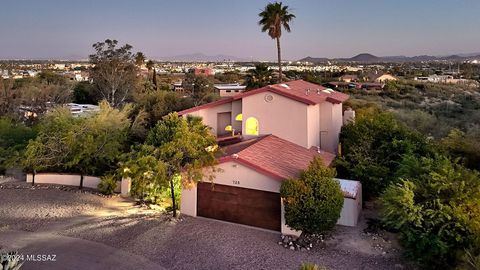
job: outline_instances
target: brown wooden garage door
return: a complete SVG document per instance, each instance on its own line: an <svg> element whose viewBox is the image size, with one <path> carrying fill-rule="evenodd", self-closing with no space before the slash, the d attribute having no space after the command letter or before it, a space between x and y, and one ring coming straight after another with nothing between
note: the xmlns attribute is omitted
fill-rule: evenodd
<svg viewBox="0 0 480 270"><path fill-rule="evenodd" d="M198 183L197 193L197 215L200 216L248 225L273 230L280 231L281 227L281 203L279 193L269 192L223 185L207 183Z"/></svg>

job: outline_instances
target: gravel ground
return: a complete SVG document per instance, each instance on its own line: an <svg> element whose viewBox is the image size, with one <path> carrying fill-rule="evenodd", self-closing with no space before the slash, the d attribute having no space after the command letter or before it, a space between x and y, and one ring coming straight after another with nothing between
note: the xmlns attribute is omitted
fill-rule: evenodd
<svg viewBox="0 0 480 270"><path fill-rule="evenodd" d="M362 230L365 224L355 228L338 227L331 237L321 245L314 246L311 251L291 251L278 244L281 234L222 222L200 218L183 217L179 219L172 219L166 215L136 208L131 211L117 211L111 204L120 198L104 198L94 194L65 191L58 188L48 189L5 189L0 183L0 231L2 226L19 230L38 231L50 228L56 234L98 242L134 254L142 256L168 269L297 269L302 262L310 262L326 266L332 269L408 269L407 264L401 260L395 241L388 240L380 235L365 235ZM86 219L79 222L70 222L79 216L95 217L94 221ZM54 229L50 225L54 222L67 224ZM110 215L102 216L98 214L106 209L110 210Z"/></svg>
<svg viewBox="0 0 480 270"><path fill-rule="evenodd" d="M97 195L91 194L86 191L81 192L67 187L69 191L65 191L63 186L41 185L32 186L23 182L9 182L3 181L0 185L0 228L30 231L36 231L46 229L53 223L66 222L73 218L92 215L108 206L108 200Z"/></svg>
<svg viewBox="0 0 480 270"><path fill-rule="evenodd" d="M318 246L309 251L292 251L277 244L280 239L279 234L216 221L205 219L187 217L175 222L169 221L164 216L144 222L142 216L116 219L108 218L98 223L75 227L63 232L65 235L106 243L133 253L144 256L168 269L297 269L302 262L311 262L326 266L332 269L392 269L401 268L399 264L404 264L397 256L374 255L369 252L364 252L345 248L334 243L327 242L323 247Z"/></svg>

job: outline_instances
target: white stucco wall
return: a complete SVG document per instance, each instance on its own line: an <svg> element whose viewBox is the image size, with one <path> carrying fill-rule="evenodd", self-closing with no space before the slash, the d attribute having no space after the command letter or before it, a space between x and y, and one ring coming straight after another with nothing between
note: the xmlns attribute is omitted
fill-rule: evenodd
<svg viewBox="0 0 480 270"><path fill-rule="evenodd" d="M343 122L342 109L342 104L333 104L329 102L324 102L320 104L319 114L320 112L320 125L321 147L322 149L332 153L337 153L340 133Z"/></svg>
<svg viewBox="0 0 480 270"><path fill-rule="evenodd" d="M80 175L62 174L45 173L35 174L35 184L55 184L62 185L75 186L80 187ZM96 189L100 181L100 177L84 176L83 185L85 187ZM31 174L27 174L27 183L31 183L33 178Z"/></svg>
<svg viewBox="0 0 480 270"><path fill-rule="evenodd" d="M250 117L255 117L259 123L259 135L271 134L305 147L308 147L307 124L307 105L271 92L267 92L245 97L244 96L242 103L243 116L242 133L245 134L245 122ZM273 100L270 102L265 101L265 95L273 95Z"/></svg>
<svg viewBox="0 0 480 270"><path fill-rule="evenodd" d="M343 106L340 102L340 104L332 104L332 129L330 133L331 135L331 141L332 145L331 147L332 151L331 152L335 154L337 153L338 149L339 140L341 129L343 125Z"/></svg>
<svg viewBox="0 0 480 270"><path fill-rule="evenodd" d="M320 146L320 105L316 104L318 105L312 105L307 107L308 125L307 125L308 144L307 148L315 147Z"/></svg>

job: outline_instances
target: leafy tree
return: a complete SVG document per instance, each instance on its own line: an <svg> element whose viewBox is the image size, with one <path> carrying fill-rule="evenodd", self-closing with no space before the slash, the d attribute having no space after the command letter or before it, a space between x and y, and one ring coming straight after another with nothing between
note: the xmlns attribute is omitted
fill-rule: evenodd
<svg viewBox="0 0 480 270"><path fill-rule="evenodd" d="M146 201L154 203L158 203L161 198L161 194L163 190L168 190L169 186L168 179L166 173L166 165L163 161L159 159L159 149L151 145L144 144L132 149L132 151L125 156L126 162L121 163L120 172L123 176L130 177L132 180L131 194L137 197L142 201Z"/></svg>
<svg viewBox="0 0 480 270"><path fill-rule="evenodd" d="M96 53L89 56L90 62L93 66L90 71L90 76L93 80L93 84L102 98L108 101L111 106L116 107L123 105L133 90L137 82L137 68L135 64L135 58L132 52L132 46L127 44L117 49L118 41L108 39L103 42L98 42L93 45Z"/></svg>
<svg viewBox="0 0 480 270"><path fill-rule="evenodd" d="M299 179L292 179L282 182L280 193L284 203L286 224L292 228L307 234L319 233L327 231L333 228L339 219L344 199L339 183L333 179L335 176L335 170L324 166L321 159L315 158L312 162L307 170L302 173Z"/></svg>
<svg viewBox="0 0 480 270"><path fill-rule="evenodd" d="M156 148L154 156L165 164L166 170L166 179L170 186L171 197L173 205L173 215L176 216L175 189L175 180L180 174L184 182L192 181L195 182L200 181L207 177L211 179L214 175L209 173L209 170L214 171L213 165L217 164L216 163L215 155L216 143L215 137L210 134L209 128L203 124L200 118L192 117L183 118L174 113L170 113L151 130L147 138L146 144Z"/></svg>
<svg viewBox="0 0 480 270"><path fill-rule="evenodd" d="M263 63L259 63L255 65L255 69L249 69L246 78L246 83L247 89L254 89L263 87L274 83L273 77L272 74L272 70L270 70L267 64Z"/></svg>
<svg viewBox="0 0 480 270"><path fill-rule="evenodd" d="M20 161L22 157L29 140L34 139L36 135L35 130L29 127L22 123L14 121L13 119L2 117L0 120L0 174L4 173L5 169L9 166L16 166L20 165Z"/></svg>
<svg viewBox="0 0 480 270"><path fill-rule="evenodd" d="M217 94L214 91L213 83L210 79L205 76L196 76L193 74L188 74L183 82L183 86L185 90L191 93L190 97L193 101L194 106L196 106L213 101L219 98Z"/></svg>
<svg viewBox="0 0 480 270"><path fill-rule="evenodd" d="M268 32L268 34L271 38L276 40L277 48L277 52L279 71L279 82L282 82L281 50L280 45L280 38L282 34L282 28L284 28L287 32L291 31L289 23L295 18L295 15L291 14L288 6L284 6L281 1L267 4L267 5L262 12L258 14L261 19L258 23L261 27L262 32Z"/></svg>
<svg viewBox="0 0 480 270"><path fill-rule="evenodd" d="M128 118L128 107L122 110L114 109L105 102L100 104L100 111L90 117L75 117L67 110L62 108L58 108L47 114L44 119L40 122L38 135L36 139L31 141L27 146L25 166L34 172L43 170L47 170L67 172L76 172L82 175L89 174L100 174L112 169L115 165L118 157L122 154L127 137L128 128L130 127L130 122Z"/></svg>
<svg viewBox="0 0 480 270"><path fill-rule="evenodd" d="M60 105L71 101L72 92L72 88L71 84L62 78L61 80L51 79L43 79L40 77L36 77L38 78L21 81L22 80L5 80L0 77L0 116L5 115L13 116L18 114L23 111L20 109L26 110L37 115L44 113L48 108L49 104L56 104Z"/></svg>
<svg viewBox="0 0 480 270"><path fill-rule="evenodd" d="M400 123L389 113L383 113L375 111L358 118L355 123L350 123L343 127L340 135L342 151L342 156L335 160L334 164L340 177L351 179L357 179L362 182L365 198L369 198L377 196L383 192L388 185L396 180L395 174L404 155L409 154L413 154L421 156L427 156L432 155L435 151L434 146L428 142L424 136L410 130Z"/></svg>
<svg viewBox="0 0 480 270"><path fill-rule="evenodd" d="M383 220L387 226L399 231L402 242L406 249L407 255L421 263L423 267L445 269L454 266L466 249L480 247L480 178L479 172L469 170L443 156L437 155L431 158L412 155L406 155L397 172L400 182L390 185L381 197L383 208Z"/></svg>
<svg viewBox="0 0 480 270"><path fill-rule="evenodd" d="M5 80L0 76L0 116L9 115L14 113L18 105L19 101L18 97L17 99L18 91L13 90L14 83L13 79Z"/></svg>
<svg viewBox="0 0 480 270"><path fill-rule="evenodd" d="M134 97L135 105L138 111L142 111L145 112L146 127L149 128L153 127L159 121L165 116L170 113L176 111L180 111L194 106L190 99L185 99L178 93L170 91L156 90L152 91L148 91L144 93L137 93Z"/></svg>
<svg viewBox="0 0 480 270"><path fill-rule="evenodd" d="M94 90L94 87L89 83L91 82L78 82L73 89L73 102L80 104L98 104L99 100L99 98L96 94Z"/></svg>

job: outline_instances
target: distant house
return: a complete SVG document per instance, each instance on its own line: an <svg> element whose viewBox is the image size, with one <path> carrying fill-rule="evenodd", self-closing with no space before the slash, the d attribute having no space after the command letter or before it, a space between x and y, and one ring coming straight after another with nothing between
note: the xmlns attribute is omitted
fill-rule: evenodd
<svg viewBox="0 0 480 270"><path fill-rule="evenodd" d="M459 79L455 78L451 75L438 75L434 74L427 77L415 77L414 80L421 81L423 81L435 83L456 84L466 85L476 87L480 86L478 82L474 80L463 79Z"/></svg>
<svg viewBox="0 0 480 270"><path fill-rule="evenodd" d="M180 116L197 116L202 118L203 123L211 127L211 131L223 145L221 155L217 157L219 162L213 188L211 182L187 183L182 193L181 205L182 213L191 216L199 216L243 224L281 232L285 234L300 234L287 226L285 222L283 205L279 192L282 181L299 175L315 157L320 158L327 167L331 164L338 149L340 131L343 124L352 120L343 115L342 104L348 99L348 95L302 80L297 80L267 86L231 96L217 101L178 112ZM357 181L349 181L339 180L344 196L344 206L338 224L352 226L356 225L361 207L361 184ZM227 142L224 138L237 138Z"/></svg>
<svg viewBox="0 0 480 270"><path fill-rule="evenodd" d="M361 84L361 88L367 90L384 90L382 89L386 86L385 85L384 83L379 83L375 82L373 83L363 83Z"/></svg>
<svg viewBox="0 0 480 270"><path fill-rule="evenodd" d="M238 83L235 83L231 84L216 84L214 85L214 89L217 91L221 98L222 97L227 97L235 95L243 92L246 88L246 86L243 86Z"/></svg>
<svg viewBox="0 0 480 270"><path fill-rule="evenodd" d="M193 73L197 76L211 76L215 75L215 73L213 69L209 68L194 68Z"/></svg>
<svg viewBox="0 0 480 270"><path fill-rule="evenodd" d="M397 79L397 78L389 74L376 74L372 76L370 80L371 82L380 83L384 83L388 81L396 81Z"/></svg>
<svg viewBox="0 0 480 270"><path fill-rule="evenodd" d="M176 92L182 92L184 91L183 82L181 81L177 81L172 84L172 90Z"/></svg>
<svg viewBox="0 0 480 270"><path fill-rule="evenodd" d="M90 115L94 113L99 111L99 106L90 104L85 104L67 103L69 104L65 104L64 106L69 109L73 116L83 116Z"/></svg>
<svg viewBox="0 0 480 270"><path fill-rule="evenodd" d="M326 83L323 86L336 90L355 89L360 89L362 88L362 84L361 83L353 82L346 82L342 81L336 82L337 81L334 81Z"/></svg>
<svg viewBox="0 0 480 270"><path fill-rule="evenodd" d="M355 82L359 80L358 76L356 75L344 75L339 78L341 80L339 81L346 82Z"/></svg>

